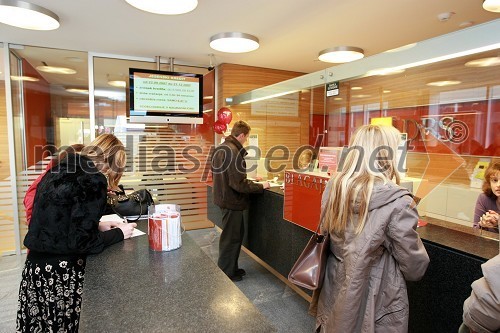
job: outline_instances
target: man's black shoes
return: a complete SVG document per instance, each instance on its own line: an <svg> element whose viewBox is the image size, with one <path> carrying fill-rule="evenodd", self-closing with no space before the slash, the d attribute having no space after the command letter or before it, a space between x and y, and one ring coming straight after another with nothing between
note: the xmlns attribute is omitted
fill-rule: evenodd
<svg viewBox="0 0 500 333"><path fill-rule="evenodd" d="M237 269L234 275L232 276L228 276L231 280L235 282L240 281L242 281L242 278L245 274L246 276L246 271L243 269Z"/></svg>
<svg viewBox="0 0 500 333"><path fill-rule="evenodd" d="M235 282L240 281L242 281L242 276L238 275L233 275L235 276L229 276L230 279Z"/></svg>

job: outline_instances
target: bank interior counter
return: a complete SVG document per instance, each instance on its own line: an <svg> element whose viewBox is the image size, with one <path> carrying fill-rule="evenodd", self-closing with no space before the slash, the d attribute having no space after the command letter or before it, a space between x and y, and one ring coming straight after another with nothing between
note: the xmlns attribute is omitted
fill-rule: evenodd
<svg viewBox="0 0 500 333"><path fill-rule="evenodd" d="M417 282L408 282L408 290L410 305L410 332L456 332L462 321L462 308L464 300L470 295L472 282L482 276L481 264L499 253L499 241L488 239L429 223L417 229L430 258L430 263L424 278ZM284 280L317 226L319 216L321 195L325 185L329 178L327 174L315 173L299 173L289 170L285 174L285 191L278 187L273 187L261 194L251 195L251 201L243 246L267 265ZM208 183L207 188L208 218L221 228L221 210L213 204L212 186ZM413 180L409 179L405 185L412 191ZM306 298L312 294L305 289L300 292Z"/></svg>
<svg viewBox="0 0 500 333"><path fill-rule="evenodd" d="M79 331L84 332L246 332L250 333L275 332L275 328L252 303L200 248L188 234L183 234L181 247L172 251L154 251L150 249L147 235L138 236L113 245L100 254L89 256L87 260L82 308ZM147 220L140 220L137 229L147 233L148 224Z"/></svg>

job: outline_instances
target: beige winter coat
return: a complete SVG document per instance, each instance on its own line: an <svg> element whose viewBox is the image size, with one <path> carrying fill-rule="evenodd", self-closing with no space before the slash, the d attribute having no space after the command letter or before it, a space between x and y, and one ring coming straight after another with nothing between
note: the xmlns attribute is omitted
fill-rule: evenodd
<svg viewBox="0 0 500 333"><path fill-rule="evenodd" d="M464 322L468 327L476 332L481 333L500 332L500 255L498 255L481 265L484 277L472 282L472 291L471 295L464 303L463 310L464 308L463 318Z"/></svg>
<svg viewBox="0 0 500 333"><path fill-rule="evenodd" d="M406 189L392 183L376 185L373 189L367 221L362 232L356 236L352 224L347 228L344 239L331 234L330 253L327 263L324 283L322 289L314 293L310 311L313 315L317 313L316 327L321 326L321 332L337 333L377 332L389 333L394 332L407 332L408 328L409 308L406 284L405 280L413 281L418 280L425 274L429 261L429 257L416 231L418 216L412 197ZM323 208L330 192L332 181L327 184L323 198Z"/></svg>

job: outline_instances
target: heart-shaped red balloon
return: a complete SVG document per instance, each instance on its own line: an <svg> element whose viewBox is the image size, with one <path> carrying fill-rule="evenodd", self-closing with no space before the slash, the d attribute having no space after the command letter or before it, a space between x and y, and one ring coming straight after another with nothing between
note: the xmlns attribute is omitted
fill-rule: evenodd
<svg viewBox="0 0 500 333"><path fill-rule="evenodd" d="M231 122L232 118L232 112L229 108L225 107L221 107L217 113L217 119L226 124L228 124Z"/></svg>
<svg viewBox="0 0 500 333"><path fill-rule="evenodd" d="M223 134L227 129L227 124L222 122L219 120L218 120L214 123L213 127L214 131L219 134Z"/></svg>

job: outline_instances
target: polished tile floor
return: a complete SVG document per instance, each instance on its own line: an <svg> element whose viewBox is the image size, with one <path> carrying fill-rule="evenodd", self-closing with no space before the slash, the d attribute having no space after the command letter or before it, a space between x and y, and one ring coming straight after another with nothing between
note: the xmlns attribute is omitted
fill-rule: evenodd
<svg viewBox="0 0 500 333"><path fill-rule="evenodd" d="M314 318L307 314L309 303L291 289L279 279L272 274L249 256L244 251L240 251L239 266L245 269L246 273L242 281L234 282L247 297L269 320L277 329L280 332L300 333L305 332L314 332ZM218 247L220 232L215 228L188 231L188 233L197 243L208 256L216 263L218 256Z"/></svg>
<svg viewBox="0 0 500 333"><path fill-rule="evenodd" d="M17 309L17 301L19 285L21 278L21 272L25 259L25 255L19 256L0 256L0 333L10 333L15 332L15 321Z"/></svg>
<svg viewBox="0 0 500 333"><path fill-rule="evenodd" d="M247 297L269 320L275 326L280 333L299 333L313 332L314 319L307 314L308 302L298 295L286 285L249 256L242 250L239 261L240 267L245 269L247 273L243 280L235 283ZM15 320L17 305L17 297L22 268L25 259L24 255L20 257L12 256L0 257L0 333L10 333L15 331ZM213 261L217 262L218 252L219 231L215 228L192 230L187 232Z"/></svg>

